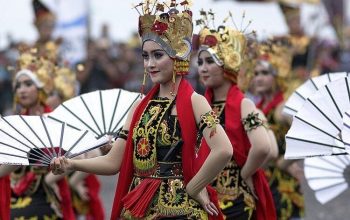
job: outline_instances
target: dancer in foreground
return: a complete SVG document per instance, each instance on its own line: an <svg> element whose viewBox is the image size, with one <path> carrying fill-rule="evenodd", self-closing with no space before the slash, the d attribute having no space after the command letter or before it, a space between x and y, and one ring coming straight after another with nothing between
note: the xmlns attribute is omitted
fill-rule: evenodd
<svg viewBox="0 0 350 220"><path fill-rule="evenodd" d="M199 43L198 58L198 69L201 81L205 85L206 89L205 96L214 110L219 116L220 124L224 127L233 147L234 155L224 169L216 178L212 185L217 190L220 206L224 215L228 219L260 219L271 220L276 219L275 211L271 193L263 172L260 168L266 160L269 154L271 145L268 133L264 123L263 117L257 110L254 104L251 100L247 99L237 86L237 77L245 55L246 41L245 34L228 26L220 26L214 30L210 29L207 24L212 22L207 21L212 13L201 11L203 18L201 23L204 24L198 36ZM207 148L206 141L203 140L199 150L199 158L204 154Z"/></svg>
<svg viewBox="0 0 350 220"><path fill-rule="evenodd" d="M70 170L76 170L104 175L111 175L120 172L111 219L135 219L139 218L148 219L174 218L179 219L223 219L217 204L215 191L208 185L225 166L232 156L232 146L217 117L204 97L195 93L190 85L184 78L189 68L189 55L191 50L192 26L192 14L186 2L176 8L175 0L171 5L159 4L153 5L146 1L142 4L143 12L139 19L139 33L142 39L142 46L145 71L145 78L149 75L155 86L141 101L136 102L130 111L124 127L114 145L107 155L91 159L77 160L70 160L66 158L58 158L52 161L51 166L55 174L60 174ZM211 150L208 157L204 160L196 160L195 147L199 124L203 126L202 133ZM165 13L161 12L166 8L170 10Z"/></svg>

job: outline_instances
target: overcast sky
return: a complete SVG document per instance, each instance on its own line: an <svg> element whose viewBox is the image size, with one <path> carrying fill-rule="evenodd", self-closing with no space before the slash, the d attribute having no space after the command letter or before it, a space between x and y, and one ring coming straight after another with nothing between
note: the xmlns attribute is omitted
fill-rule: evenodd
<svg viewBox="0 0 350 220"><path fill-rule="evenodd" d="M266 37L275 34L283 34L287 32L287 28L278 7L273 3L245 3L245 4L228 1L213 2L212 0L194 0L192 10L194 15L194 19L198 19L199 15L199 11L202 7L207 10L211 8L215 12L217 12L217 24L227 15L229 10L233 13L236 23L240 23L243 11L247 12L245 23L252 19L253 22L249 29L257 31L260 37ZM132 0L85 0L90 3L91 23L91 32L93 37L99 36L101 24L105 23L109 24L111 32L111 37L116 40L126 40L137 28L138 15L136 11L131 8L132 3L138 4L138 1ZM0 15L0 48L4 47L7 43L7 36L10 34L15 41L22 40L27 42L31 42L38 37L33 25L33 14L31 6L31 0L0 0L0 8L2 9ZM310 13L319 14L320 10L314 6ZM330 30L324 30L330 37L332 34ZM47 1L72 1L70 0L44 0ZM312 28L308 25L307 31L312 32ZM195 27L195 33L199 29ZM264 8L260 5L264 4ZM310 15L305 16L310 18Z"/></svg>

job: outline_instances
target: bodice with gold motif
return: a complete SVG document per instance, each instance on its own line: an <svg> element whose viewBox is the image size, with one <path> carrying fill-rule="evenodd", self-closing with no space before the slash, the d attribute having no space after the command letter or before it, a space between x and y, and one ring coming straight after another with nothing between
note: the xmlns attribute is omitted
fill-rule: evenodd
<svg viewBox="0 0 350 220"><path fill-rule="evenodd" d="M47 167L33 166L25 166L19 168L15 171L11 173L10 177L11 185L11 218L35 218L41 218L38 216L45 216L46 219L59 219L57 215L61 215L60 208L60 204L59 199L53 191L51 187L46 184L45 179L46 174L49 172Z"/></svg>
<svg viewBox="0 0 350 220"><path fill-rule="evenodd" d="M132 137L134 145L133 155L134 175L129 192L145 179L150 178L161 179L161 183L159 188L155 194L150 206L144 219L156 219L162 217L180 217L186 219L207 219L208 217L206 213L198 202L189 197L186 191L183 178L182 157L182 147L181 132L177 116L170 114L175 105L175 100L171 100L167 98L153 98L148 104L134 128ZM135 219L129 211L123 210L122 216L126 219Z"/></svg>
<svg viewBox="0 0 350 220"><path fill-rule="evenodd" d="M237 212L246 213L246 218L251 219L252 215L255 208L255 201L249 188L245 182L240 176L240 172L241 168L237 164L234 159L234 156L232 158L222 171L219 174L213 182L212 186L217 190L220 207L223 211L227 218L234 217L227 213L233 212L232 210L237 213ZM225 128L225 101L216 101L218 102L213 102L212 107L219 117L221 125Z"/></svg>

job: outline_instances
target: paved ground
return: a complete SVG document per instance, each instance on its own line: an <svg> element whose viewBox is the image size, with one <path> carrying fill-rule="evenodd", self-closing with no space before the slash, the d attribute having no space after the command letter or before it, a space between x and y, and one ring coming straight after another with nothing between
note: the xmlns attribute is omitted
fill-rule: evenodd
<svg viewBox="0 0 350 220"><path fill-rule="evenodd" d="M350 219L350 207L349 203L350 193L350 189L332 201L324 205L322 205L318 202L316 200L311 189L307 185L303 184L304 194L305 192L306 208L306 215L305 220L339 220ZM109 219L115 191L115 186L116 176L108 176L106 177L100 177L101 181L103 185L101 195L104 201L104 207L105 205L107 219Z"/></svg>

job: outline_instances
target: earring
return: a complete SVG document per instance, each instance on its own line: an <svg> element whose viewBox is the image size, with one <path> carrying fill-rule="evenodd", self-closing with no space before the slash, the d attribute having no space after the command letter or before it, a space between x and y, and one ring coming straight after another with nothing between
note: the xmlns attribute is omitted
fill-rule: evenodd
<svg viewBox="0 0 350 220"><path fill-rule="evenodd" d="M174 62L173 76L172 80L173 86L172 84L172 89L170 93L173 96L177 95L175 94L176 80L176 76L179 75L183 76L188 74L189 70L189 61L187 60L179 60L175 59Z"/></svg>
<svg viewBox="0 0 350 220"><path fill-rule="evenodd" d="M146 77L148 74L146 70L146 68L144 71L142 84L140 90L141 94L144 94L144 89L146 81Z"/></svg>

